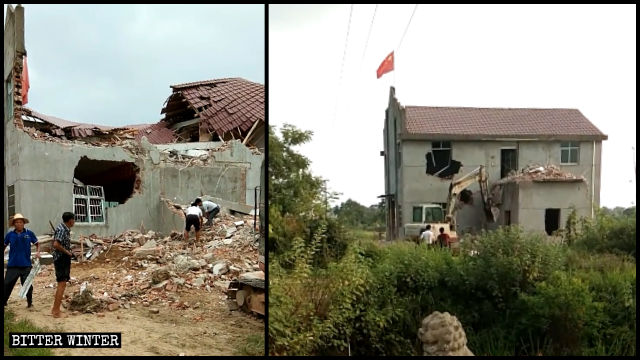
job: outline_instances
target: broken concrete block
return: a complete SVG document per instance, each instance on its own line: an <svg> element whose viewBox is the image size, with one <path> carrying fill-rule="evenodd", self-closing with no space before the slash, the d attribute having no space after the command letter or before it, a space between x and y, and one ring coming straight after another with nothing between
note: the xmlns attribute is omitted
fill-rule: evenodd
<svg viewBox="0 0 640 360"><path fill-rule="evenodd" d="M159 312L160 312L158 308L150 308L149 310L151 314L159 314Z"/></svg>
<svg viewBox="0 0 640 360"><path fill-rule="evenodd" d="M150 240L140 247L133 250L133 252L136 258L144 258L148 255L155 256L160 255L162 251L162 246L158 246L155 241L156 240Z"/></svg>
<svg viewBox="0 0 640 360"><path fill-rule="evenodd" d="M227 273L229 269L225 261L223 260L224 261L220 261L213 265L212 272L214 275L221 275Z"/></svg>
<svg viewBox="0 0 640 360"><path fill-rule="evenodd" d="M199 287L200 286L204 285L205 281L205 278L202 276L199 277L195 280L194 285Z"/></svg>
<svg viewBox="0 0 640 360"><path fill-rule="evenodd" d="M147 238L151 238L155 237L156 233L154 231L150 230L149 230L146 235Z"/></svg>
<svg viewBox="0 0 640 360"><path fill-rule="evenodd" d="M170 277L169 271L165 266L154 271L152 274L151 281L152 279L152 284L157 284L165 280L168 280Z"/></svg>
<svg viewBox="0 0 640 360"><path fill-rule="evenodd" d="M225 237L226 238L228 239L229 238L235 233L237 229L235 227L227 229Z"/></svg>
<svg viewBox="0 0 640 360"><path fill-rule="evenodd" d="M241 272L243 270L237 267L232 265L231 267L230 265L228 269L231 271Z"/></svg>
<svg viewBox="0 0 640 360"><path fill-rule="evenodd" d="M207 265L207 261L205 259L202 259L198 260L199 269L200 268L205 267Z"/></svg>
<svg viewBox="0 0 640 360"><path fill-rule="evenodd" d="M176 285L183 286L185 285L185 280L181 278L172 278L172 282L176 284Z"/></svg>
<svg viewBox="0 0 640 360"><path fill-rule="evenodd" d="M244 221L236 221L238 222L234 222L234 224L236 227L244 225Z"/></svg>
<svg viewBox="0 0 640 360"><path fill-rule="evenodd" d="M196 270L200 269L201 265L199 261L191 259L190 257L182 255L178 255L173 259L174 264L174 268L176 272L180 273L184 273L190 270Z"/></svg>

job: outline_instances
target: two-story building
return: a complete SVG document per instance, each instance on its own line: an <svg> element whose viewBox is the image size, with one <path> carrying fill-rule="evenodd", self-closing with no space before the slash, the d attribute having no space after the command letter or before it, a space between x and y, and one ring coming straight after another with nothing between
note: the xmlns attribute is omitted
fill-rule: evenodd
<svg viewBox="0 0 640 360"><path fill-rule="evenodd" d="M387 239L404 238L404 224L415 222L414 215L421 204L439 204L445 207L451 182L463 176L481 165L485 167L496 203L500 211L497 221L493 222L484 216L478 183L468 186L474 197L472 204L463 206L456 215L458 233L473 232L483 229L492 229L501 225L518 224L527 230L552 232L563 227L571 208L575 208L579 216L592 216L599 205L601 158L601 144L608 138L577 109L483 108L404 106L399 103L392 86L385 118L384 136L385 178L385 194L387 209ZM525 176L521 169L536 166L542 174L548 166L560 175L538 176Z"/></svg>

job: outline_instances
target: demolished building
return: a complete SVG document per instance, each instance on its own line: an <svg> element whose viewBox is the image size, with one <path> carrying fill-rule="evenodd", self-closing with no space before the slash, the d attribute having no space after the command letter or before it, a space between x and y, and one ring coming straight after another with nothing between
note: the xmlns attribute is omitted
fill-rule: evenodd
<svg viewBox="0 0 640 360"><path fill-rule="evenodd" d="M479 185L473 183L468 189L472 197L471 206L464 206L455 214L458 234L471 233L504 225L519 225L528 230L550 234L562 228L574 207L579 216L592 217L599 204L602 142L608 138L577 109L534 109L403 106L398 100L392 86L385 118L384 137L385 191L387 214L387 239L404 238L404 224L420 222L422 204L434 204L445 208L451 182L481 166L486 169L494 203L500 206L496 223L488 221L482 207L483 203Z"/></svg>
<svg viewBox="0 0 640 360"><path fill-rule="evenodd" d="M30 229L39 234L50 231L50 224L59 222L64 211L73 211L77 216L74 233L111 236L133 228L144 228L166 233L183 227L184 219L174 213L163 199L187 203L198 197L212 199L228 209L248 214L256 207L265 137L264 86L239 78L211 80L170 86L173 90L161 112L165 117L158 123L113 127L74 122L43 114L23 105L23 66L26 53L24 42L24 7L7 7L4 38L4 130L5 233L9 216L17 212L25 214L31 219Z"/></svg>

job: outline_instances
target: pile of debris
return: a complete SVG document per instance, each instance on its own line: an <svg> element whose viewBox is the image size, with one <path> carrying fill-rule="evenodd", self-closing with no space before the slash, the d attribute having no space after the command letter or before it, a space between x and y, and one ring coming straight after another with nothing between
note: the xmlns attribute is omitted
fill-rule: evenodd
<svg viewBox="0 0 640 360"><path fill-rule="evenodd" d="M507 177L496 182L496 185L513 182L517 183L525 181L540 182L584 182L587 180L582 176L577 176L568 172L563 171L556 166L551 164L544 166L537 164L531 164L524 168L518 172L512 171Z"/></svg>
<svg viewBox="0 0 640 360"><path fill-rule="evenodd" d="M100 261L117 265L114 270L100 276L93 274L79 278L72 277L70 285L82 284L83 290L68 298L63 305L72 311L87 312L99 312L107 309L112 311L138 304L156 310L151 307L167 306L173 309L199 308L200 304L181 301L180 293L189 289L217 293L221 304L227 304L225 295L231 281L243 274L260 270L258 254L259 234L254 230L253 216L236 216L221 213L214 221L213 227L202 229L199 243L195 243L195 235L191 233L188 244L183 238L183 234L175 231L166 236L152 231L142 233L138 230L128 230L114 237L99 238L94 235L87 237L83 236L73 245L72 250L80 262L91 262ZM54 282L45 287L55 287Z"/></svg>

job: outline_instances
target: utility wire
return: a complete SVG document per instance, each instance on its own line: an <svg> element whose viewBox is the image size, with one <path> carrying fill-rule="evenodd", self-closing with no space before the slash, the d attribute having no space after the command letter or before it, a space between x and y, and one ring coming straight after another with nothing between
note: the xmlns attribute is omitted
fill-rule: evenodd
<svg viewBox="0 0 640 360"><path fill-rule="evenodd" d="M340 74L339 81L339 88L341 87L342 81L343 72L345 59L346 57L346 52L347 48L350 29L351 21L353 10L353 4L351 4L349 17L348 24L347 32L345 40L345 44L344 48L342 61ZM337 110L339 95L339 91L336 91L337 97L336 95L336 100L332 125L335 125L335 119L337 115Z"/></svg>
<svg viewBox="0 0 640 360"><path fill-rule="evenodd" d="M417 3L414 8L408 23L398 45L396 49L399 49L406 34L411 22L414 15L417 9L418 5Z"/></svg>
<svg viewBox="0 0 640 360"><path fill-rule="evenodd" d="M368 33L365 44L364 50L362 56L361 62L360 64L360 68L362 68L363 61L366 54L366 51L368 47L368 43L372 29L373 24L375 19L376 11L377 13L378 4L376 4L373 15L370 25Z"/></svg>

